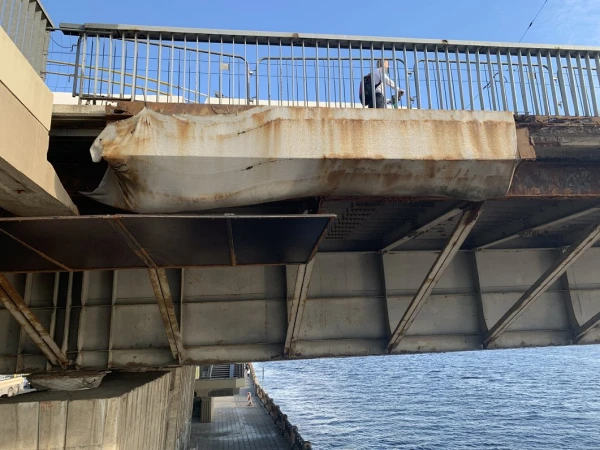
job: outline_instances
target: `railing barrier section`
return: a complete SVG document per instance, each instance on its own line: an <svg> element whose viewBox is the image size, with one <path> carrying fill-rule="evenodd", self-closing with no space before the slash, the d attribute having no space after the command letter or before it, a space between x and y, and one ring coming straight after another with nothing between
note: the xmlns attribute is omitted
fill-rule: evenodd
<svg viewBox="0 0 600 450"><path fill-rule="evenodd" d="M253 365L249 363L251 378L255 387L256 395L259 399L263 407L273 420L283 436L287 438L291 445L291 450L312 450L312 446L310 442L303 439L298 432L298 428L290 423L286 415L282 413L279 406L275 404L273 400L263 389L258 382Z"/></svg>
<svg viewBox="0 0 600 450"><path fill-rule="evenodd" d="M91 24L62 24L52 34L46 81L53 91L68 92L80 102L139 100L157 102L202 103L349 108L363 108L364 94L359 96L360 86L366 76L387 60L389 67L389 79L406 92L396 105L393 101L393 89L384 89L383 93L388 107L416 109L509 111L518 114L556 116L598 116L600 84L600 47L586 47L434 40L417 40L289 33L276 33Z"/></svg>

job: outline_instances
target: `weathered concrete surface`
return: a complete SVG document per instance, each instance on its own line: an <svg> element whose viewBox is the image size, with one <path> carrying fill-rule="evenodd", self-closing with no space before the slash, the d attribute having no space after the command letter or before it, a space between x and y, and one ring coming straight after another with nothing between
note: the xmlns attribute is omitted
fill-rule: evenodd
<svg viewBox="0 0 600 450"><path fill-rule="evenodd" d="M186 449L189 440L193 395L193 383L195 367L174 368L171 372L114 373L108 374L99 388L79 391L54 391L36 392L0 400L0 449L24 449L95 449L141 449Z"/></svg>
<svg viewBox="0 0 600 450"><path fill-rule="evenodd" d="M36 392L0 401L0 449L115 449L131 449L164 448L166 416L171 374L164 372L148 372L146 373L109 374L98 389L71 392L59 391Z"/></svg>
<svg viewBox="0 0 600 450"><path fill-rule="evenodd" d="M290 108L266 107L243 108L211 114L209 105L198 115L164 115L146 108L132 118L110 124L98 137L90 150L94 161L106 160L111 167L99 187L89 196L103 203L126 210L149 213L188 211L253 204L310 196L422 196L445 197L476 201L505 196L519 160L515 123L510 113L489 112L408 110L380 111L348 109Z"/></svg>
<svg viewBox="0 0 600 450"><path fill-rule="evenodd" d="M192 412L194 395L194 383L196 372L196 366L184 366L171 369L171 377L166 428L165 449L183 450L187 449L190 437Z"/></svg>
<svg viewBox="0 0 600 450"><path fill-rule="evenodd" d="M0 117L0 207L18 216L75 215L77 210L47 159L48 140L52 110L52 94L4 31L0 29Z"/></svg>
<svg viewBox="0 0 600 450"><path fill-rule="evenodd" d="M598 160L600 156L600 117L559 117L537 116L517 116L515 120L519 128L528 130L538 158L555 160L580 161Z"/></svg>
<svg viewBox="0 0 600 450"><path fill-rule="evenodd" d="M581 118L528 116L516 118L518 146L522 160L516 169L510 189L504 198L562 198L583 199L600 198L600 122L598 118ZM100 165L95 165L84 158L85 163L74 163L71 156L80 152L88 152L93 139L104 129L107 120L112 121L130 117L143 109L143 102L121 102L117 106L71 105L56 105L53 117L54 152L68 147L70 151L61 153L57 166L62 167L61 178L73 196L80 191L90 191L96 188L104 173ZM187 114L198 116L212 116L220 114L238 114L256 107L250 106L241 106L159 103L148 104L148 108L159 113L172 115ZM106 207L98 206L93 213L106 213ZM537 160L531 162L533 155Z"/></svg>

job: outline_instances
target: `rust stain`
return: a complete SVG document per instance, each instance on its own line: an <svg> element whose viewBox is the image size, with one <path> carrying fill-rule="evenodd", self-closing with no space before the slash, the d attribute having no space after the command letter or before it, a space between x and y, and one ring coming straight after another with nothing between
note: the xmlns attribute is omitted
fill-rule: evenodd
<svg viewBox="0 0 600 450"><path fill-rule="evenodd" d="M190 122L184 118L178 117L175 122L177 129L177 138L186 141L190 139L191 130L192 126ZM178 146L180 148L182 147Z"/></svg>
<svg viewBox="0 0 600 450"><path fill-rule="evenodd" d="M314 195L333 195L351 190L364 194L393 195L404 190L406 195L423 196L443 196L469 200L483 199L485 190L494 185L507 189L506 171L496 174L475 165L506 157L506 146L497 146L496 141L505 142L507 135L514 131L514 124L507 121L460 121L460 133L456 132L456 124L426 116L421 120L389 120L390 115L381 114L368 119L338 110L325 108L285 108L285 114L274 114L277 108L237 106L153 104L149 109L170 114L180 113L200 115L231 114L241 115L239 120L235 118L230 132L214 132L207 141L217 153L226 147L260 147L259 152L251 155L258 163L243 166L232 172L249 171L263 164L289 159L286 136L290 129L288 123L295 122L301 131L296 138L323 136L322 142L324 146L317 172L297 181L317 183L319 192ZM152 147L154 136L164 133L160 120L152 121L150 116L142 117L137 116L113 125L115 136L100 142L104 157L118 176L119 188L129 209L135 211L141 206L136 204L141 193L163 202L184 203L206 208L209 203L216 205L236 199L243 190L191 195L160 191L147 183L144 173L156 172L158 163L147 158L142 151ZM383 127L392 127L400 140L417 133L427 136L430 147L438 152L419 159L419 152L408 156L394 153L394 142L390 142L388 153L368 145ZM204 134L187 117L175 116L170 156L189 156L190 148L202 149ZM123 116L144 106L134 102L117 106L116 111L124 111ZM134 147L141 157L136 159L137 153L127 154ZM214 159L220 155L207 155ZM272 198L258 199L266 202ZM512 161L505 161L508 168ZM451 138L452 146L447 145Z"/></svg>

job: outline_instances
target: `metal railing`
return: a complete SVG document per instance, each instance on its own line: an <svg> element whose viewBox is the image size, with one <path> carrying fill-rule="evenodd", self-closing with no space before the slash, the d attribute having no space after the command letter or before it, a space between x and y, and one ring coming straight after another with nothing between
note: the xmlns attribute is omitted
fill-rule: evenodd
<svg viewBox="0 0 600 450"><path fill-rule="evenodd" d="M359 86L366 75L376 70L378 62L389 61L389 78L406 92L397 107L422 109L510 111L521 114L568 116L599 116L600 48L452 41L419 40L303 34L248 32L190 29L169 29L120 25L66 25L61 25L62 44L53 41L48 62L49 85L70 92L81 100L137 100L170 102L362 108L366 99L359 97ZM382 89L384 97L391 97L390 89Z"/></svg>
<svg viewBox="0 0 600 450"><path fill-rule="evenodd" d="M0 26L4 30L37 72L44 78L50 35L48 28L55 27L39 0L0 0Z"/></svg>
<svg viewBox="0 0 600 450"><path fill-rule="evenodd" d="M312 450L312 445L310 441L304 440L298 431L298 427L291 424L288 419L287 415L283 414L280 408L273 400L265 390L260 386L252 363L249 363L251 377L255 390L255 394L260 401L262 406L272 419L282 435L288 440L291 450Z"/></svg>
<svg viewBox="0 0 600 450"><path fill-rule="evenodd" d="M240 378L245 378L244 368L244 364L240 363L235 363L233 364L210 365L200 366L200 379L217 379Z"/></svg>

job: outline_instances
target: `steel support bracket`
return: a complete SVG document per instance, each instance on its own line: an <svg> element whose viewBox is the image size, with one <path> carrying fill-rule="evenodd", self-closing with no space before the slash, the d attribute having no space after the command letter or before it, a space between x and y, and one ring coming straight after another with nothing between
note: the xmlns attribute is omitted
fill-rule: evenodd
<svg viewBox="0 0 600 450"><path fill-rule="evenodd" d="M595 223L583 233L581 237L564 252L559 259L555 261L529 289L521 296L497 322L489 331L484 340L484 347L489 347L503 332L507 330L524 311L548 289L578 258L600 238L600 223Z"/></svg>
<svg viewBox="0 0 600 450"><path fill-rule="evenodd" d="M0 274L0 301L3 305L11 314L24 330L41 350L52 365L65 369L71 364L66 355L61 350L35 315L29 308L21 296L7 279L4 274Z"/></svg>
<svg viewBox="0 0 600 450"><path fill-rule="evenodd" d="M174 304L172 298L165 269L148 269L150 279L157 301L160 313L169 343L170 348L174 358L180 363L184 363L187 358L182 339L174 308Z"/></svg>
<svg viewBox="0 0 600 450"><path fill-rule="evenodd" d="M445 246L436 259L411 302L393 332L387 347L388 352L392 352L399 344L416 318L419 312L435 286L440 279L467 237L478 219L481 209L483 203L477 203L464 210Z"/></svg>
<svg viewBox="0 0 600 450"><path fill-rule="evenodd" d="M307 299L308 290L310 282L315 259L313 257L307 264L299 265L294 291L286 336L284 351L284 355L289 357L293 355L295 342L298 338Z"/></svg>

